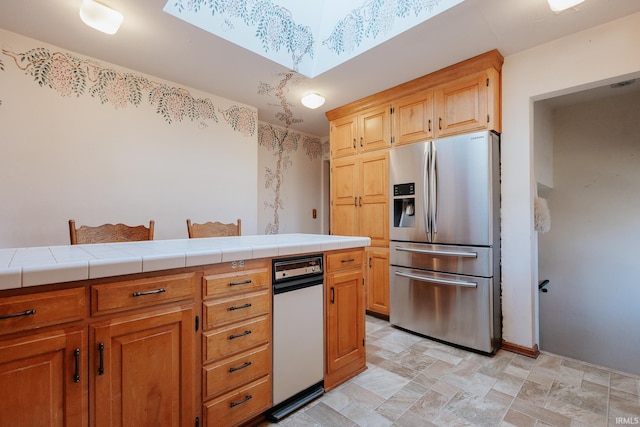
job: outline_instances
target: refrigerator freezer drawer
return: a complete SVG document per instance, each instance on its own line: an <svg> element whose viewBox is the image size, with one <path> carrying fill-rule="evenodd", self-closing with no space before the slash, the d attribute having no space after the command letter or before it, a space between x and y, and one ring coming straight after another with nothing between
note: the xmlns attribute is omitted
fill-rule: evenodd
<svg viewBox="0 0 640 427"><path fill-rule="evenodd" d="M488 247L453 246L391 241L390 250L390 265L410 266L420 269L473 276L492 277L494 268L493 249Z"/></svg>
<svg viewBox="0 0 640 427"><path fill-rule="evenodd" d="M499 347L499 337L494 336L493 283L493 279L428 272L421 270L397 267L391 267L390 272L390 301L391 305L390 316L390 324L430 337L487 353L493 353Z"/></svg>

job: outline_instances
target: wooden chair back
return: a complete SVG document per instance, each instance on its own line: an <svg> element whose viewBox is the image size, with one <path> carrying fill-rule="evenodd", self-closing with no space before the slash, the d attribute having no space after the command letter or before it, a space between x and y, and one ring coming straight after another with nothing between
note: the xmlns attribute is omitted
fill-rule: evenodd
<svg viewBox="0 0 640 427"><path fill-rule="evenodd" d="M153 240L155 220L151 220L148 228L143 225L137 226L130 226L122 224L105 224L93 227L84 225L76 229L75 220L71 219L69 223L70 239L71 245L79 244L102 243L118 242L139 241Z"/></svg>
<svg viewBox="0 0 640 427"><path fill-rule="evenodd" d="M241 219L237 219L237 223L232 223L226 224L219 222L208 222L200 224L196 223L192 223L190 219L186 219L189 238L219 237L230 236L241 236Z"/></svg>

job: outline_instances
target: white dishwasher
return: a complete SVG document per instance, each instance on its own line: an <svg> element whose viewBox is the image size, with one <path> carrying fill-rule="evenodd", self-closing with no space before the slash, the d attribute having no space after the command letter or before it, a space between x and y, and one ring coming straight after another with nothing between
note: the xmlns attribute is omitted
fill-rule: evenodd
<svg viewBox="0 0 640 427"><path fill-rule="evenodd" d="M269 419L274 422L280 420L315 398L323 394L324 362L323 256L319 254L300 257L274 259L272 268L273 286L273 407L269 414Z"/></svg>

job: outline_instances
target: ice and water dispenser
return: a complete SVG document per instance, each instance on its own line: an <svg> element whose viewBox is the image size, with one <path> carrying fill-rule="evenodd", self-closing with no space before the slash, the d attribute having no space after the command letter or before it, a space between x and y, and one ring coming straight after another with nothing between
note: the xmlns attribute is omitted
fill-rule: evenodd
<svg viewBox="0 0 640 427"><path fill-rule="evenodd" d="M415 183L405 183L403 184L397 184L393 186L393 208L394 206L393 221L394 227L415 227Z"/></svg>

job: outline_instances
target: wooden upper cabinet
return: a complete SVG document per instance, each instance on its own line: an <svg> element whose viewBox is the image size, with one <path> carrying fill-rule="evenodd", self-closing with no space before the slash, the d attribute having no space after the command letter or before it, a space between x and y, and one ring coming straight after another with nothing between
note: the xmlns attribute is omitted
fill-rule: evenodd
<svg viewBox="0 0 640 427"><path fill-rule="evenodd" d="M347 116L331 121L330 128L330 135L331 157L336 158L348 156L359 153L373 151L390 147L390 130L391 126L390 119L390 106L387 104L360 113Z"/></svg>
<svg viewBox="0 0 640 427"><path fill-rule="evenodd" d="M434 123L433 112L433 91L429 90L402 98L392 104L393 118L393 133L392 140L394 145L399 145L428 140L433 138Z"/></svg>
<svg viewBox="0 0 640 427"><path fill-rule="evenodd" d="M331 157L342 157L352 155L357 153L357 119L358 119L357 115L350 115L331 122L330 127L330 137Z"/></svg>
<svg viewBox="0 0 640 427"><path fill-rule="evenodd" d="M358 128L359 136L359 152L365 152L388 148L390 145L390 106L386 104L384 105L364 112L359 115L359 124Z"/></svg>
<svg viewBox="0 0 640 427"><path fill-rule="evenodd" d="M436 136L439 137L485 129L492 129L500 131L499 96L499 76L496 70L489 69L482 72L456 79L440 86L435 89L436 127Z"/></svg>

